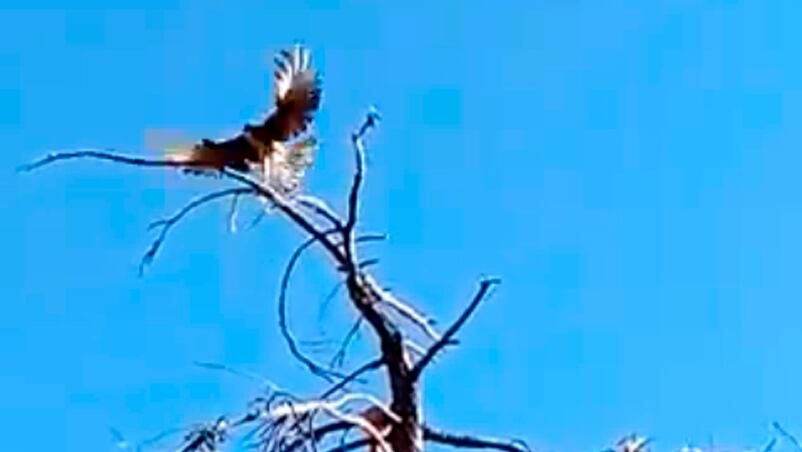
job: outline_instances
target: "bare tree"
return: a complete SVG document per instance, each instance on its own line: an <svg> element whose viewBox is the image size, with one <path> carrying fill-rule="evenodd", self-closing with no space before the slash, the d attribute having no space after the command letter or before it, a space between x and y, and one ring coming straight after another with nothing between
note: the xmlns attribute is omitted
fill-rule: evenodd
<svg viewBox="0 0 802 452"><path fill-rule="evenodd" d="M377 125L378 115L372 110L351 137L355 163L345 214L341 216L321 200L310 195L288 196L246 174L223 168L219 173L221 177L233 183L233 187L211 192L191 201L172 216L153 223L150 227L158 229L158 236L142 258L141 271L152 262L172 227L194 210L216 200L250 196L260 199L309 236L291 256L281 280L278 297L279 327L291 353L312 373L325 381L326 388L313 398L284 392L274 386L265 394L255 397L240 416L222 417L186 432L180 451L215 451L233 435L242 435L263 451L329 450L342 451L364 448L386 452L423 451L426 441L455 447L493 449L512 452L529 450L525 443L443 431L424 422L421 406L420 380L437 355L455 343L460 330L499 281L492 278L482 279L474 296L465 309L448 328L441 332L436 330L430 318L384 289L370 273L367 268L372 261L359 259L360 243L383 238L376 235L359 235L360 190L365 178L365 136ZM303 353L286 322L286 300L290 277L301 255L312 246L321 246L341 277L349 299L359 316L337 353L341 361L355 332L365 323L376 337L379 349L375 358L349 372L339 372L332 367L318 363ZM20 169L30 171L62 160L90 158L143 167L187 169L192 163L184 161L147 159L122 155L112 150L78 150L73 152L55 153ZM353 390L352 385L366 373L384 370L390 400L384 401L366 393ZM412 340L414 330L426 341L424 345L415 344ZM221 365L204 364L212 367L225 368Z"/></svg>

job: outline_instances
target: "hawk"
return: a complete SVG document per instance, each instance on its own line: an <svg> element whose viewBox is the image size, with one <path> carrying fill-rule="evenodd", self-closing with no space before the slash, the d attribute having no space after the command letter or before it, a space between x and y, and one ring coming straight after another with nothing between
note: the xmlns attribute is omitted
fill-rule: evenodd
<svg viewBox="0 0 802 452"><path fill-rule="evenodd" d="M234 137L217 141L204 139L188 150L173 154L171 158L188 163L187 172L201 174L226 168L244 172L256 172L272 187L286 193L296 189L306 169L312 163L312 153L317 141L312 135L300 140L295 140L310 128L314 114L320 105L322 90L320 76L311 66L310 52L299 44L290 49L281 50L275 58L276 69L274 75L274 108L261 123L245 125L239 134Z"/></svg>

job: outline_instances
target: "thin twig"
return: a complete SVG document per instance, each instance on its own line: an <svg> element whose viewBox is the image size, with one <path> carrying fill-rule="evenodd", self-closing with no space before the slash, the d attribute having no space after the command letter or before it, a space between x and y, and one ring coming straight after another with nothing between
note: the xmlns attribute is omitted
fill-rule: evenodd
<svg viewBox="0 0 802 452"><path fill-rule="evenodd" d="M774 448L777 443L777 439L776 437L772 437L769 441L761 450L761 452L771 452Z"/></svg>
<svg viewBox="0 0 802 452"><path fill-rule="evenodd" d="M301 414L323 410L327 412L330 410L338 410L347 405L360 401L366 402L380 409L387 415L395 421L398 421L398 416L394 413L382 402L376 397L366 393L347 393L338 399L332 400L327 400L323 399L294 403L285 402L264 413L266 417L277 419L283 419L291 415Z"/></svg>
<svg viewBox="0 0 802 452"><path fill-rule="evenodd" d="M374 370L380 367L385 363L382 357L367 363L356 370L344 380L334 385L320 396L320 400L324 400L345 387L349 382L354 380L359 376L369 371ZM353 424L345 422L336 422L322 426L310 432L307 436L313 437L318 441L322 440L327 434L343 430L348 430ZM284 452L291 452L300 446L303 438L289 445Z"/></svg>
<svg viewBox="0 0 802 452"><path fill-rule="evenodd" d="M244 175L227 169L222 169L221 174L254 189L257 193L265 198L324 247L335 261L340 265L345 265L347 261L343 251L332 242L328 237L327 231L318 228L286 199L271 188L263 185Z"/></svg>
<svg viewBox="0 0 802 452"><path fill-rule="evenodd" d="M344 388L351 382L356 380L360 376L365 373L378 368L382 366L385 362L383 358L379 358L369 362L357 369L330 388L320 396L320 399L325 399L336 393L338 391Z"/></svg>
<svg viewBox="0 0 802 452"><path fill-rule="evenodd" d="M248 230L250 230L256 227L266 215L267 209L263 208L259 210L259 211L249 223L247 229Z"/></svg>
<svg viewBox="0 0 802 452"><path fill-rule="evenodd" d="M306 431L313 431L315 426L314 422L315 414L317 413L313 413L308 416L308 424L307 426L308 430ZM318 443L317 439L313 436L311 437L309 441L312 447L312 452L318 452Z"/></svg>
<svg viewBox="0 0 802 452"><path fill-rule="evenodd" d="M94 149L79 150L49 154L43 158L28 164L18 167L19 172L30 172L60 161L72 159L90 158L109 161L137 166L150 167L157 167L190 168L198 166L192 162L158 159L150 159L120 155L113 149L100 150ZM161 226L162 230L140 262L139 271L141 275L146 267L151 263L163 242L169 229L184 216L195 208L205 203L218 198L258 191L252 189L238 188L224 190L205 195L191 202L170 219L162 220L152 224L151 228Z"/></svg>
<svg viewBox="0 0 802 452"><path fill-rule="evenodd" d="M247 379L261 384L268 388L273 392L280 392L281 390L275 383L255 373L249 371L241 370L222 364L210 362L194 361L193 365L206 369L226 372L232 375Z"/></svg>
<svg viewBox="0 0 802 452"><path fill-rule="evenodd" d="M420 376L423 370L443 348L452 343L454 337L458 331L469 318L485 297L490 288L500 282L500 280L492 278L482 280L478 291L471 302L465 310L457 319L446 331L441 338L428 349L426 353L416 364L410 372L410 381L416 381Z"/></svg>
<svg viewBox="0 0 802 452"><path fill-rule="evenodd" d="M21 165L16 169L20 172L29 172L62 160L86 158L91 158L110 161L138 166L155 167L190 167L194 166L191 162L157 159L150 159L121 155L114 149L107 149L103 150L95 149L84 149L80 150L54 153L49 154L42 158L29 164Z"/></svg>
<svg viewBox="0 0 802 452"><path fill-rule="evenodd" d="M330 367L334 368L343 366L346 353L349 345L358 332L364 317L360 315L346 334L338 350L335 354L330 363Z"/></svg>
<svg viewBox="0 0 802 452"><path fill-rule="evenodd" d="M224 168L219 171L220 175L236 181L250 188L263 197L288 217L311 236L318 240L321 244L340 265L344 265L347 261L343 252L339 249L308 219L294 207L289 201L269 187L263 185L247 176L235 171ZM163 167L190 168L203 165L188 161L182 161L155 159L147 159L116 154L114 149L108 150L84 150L54 153L30 164L19 166L18 171L29 172L59 161L73 159L90 158L146 167Z"/></svg>
<svg viewBox="0 0 802 452"><path fill-rule="evenodd" d="M195 209L211 201L231 196L237 197L244 194L255 193L251 188L229 188L204 195L194 199L170 217L153 222L149 225L148 229L161 228L158 235L140 261L139 272L140 276L144 274L145 268L151 264L162 245L170 229L189 213Z"/></svg>
<svg viewBox="0 0 802 452"><path fill-rule="evenodd" d="M779 422L773 420L772 427L780 433L780 435L787 439L797 450L802 451L802 445L796 437L781 426Z"/></svg>
<svg viewBox="0 0 802 452"><path fill-rule="evenodd" d="M108 427L109 432L114 438L116 448L121 449L130 449L130 444L120 432L116 429L112 427Z"/></svg>
<svg viewBox="0 0 802 452"><path fill-rule="evenodd" d="M487 449L492 449L510 452L532 452L526 443L520 440L507 441L499 439L460 434L455 434L437 430L428 426L424 426L423 431L424 440L460 448Z"/></svg>
<svg viewBox="0 0 802 452"><path fill-rule="evenodd" d="M180 449L183 452L192 452L205 450L210 451L217 450L217 445L225 441L228 433L228 423L226 417L222 416L210 425L202 426L190 432L185 439L186 445Z"/></svg>
<svg viewBox="0 0 802 452"><path fill-rule="evenodd" d="M333 417L347 422L351 422L354 426L361 428L363 432L369 435L372 443L376 444L383 452L392 452L392 448L383 435L376 429L374 425L360 415L350 415L341 413L336 410L327 410L327 413ZM393 414L385 409L384 411L388 414ZM396 415L394 421L398 422L398 418Z"/></svg>
<svg viewBox="0 0 802 452"><path fill-rule="evenodd" d="M332 301L338 294L344 285L344 281L340 280L332 287L330 291L319 304L318 315L318 322L322 322L327 310L329 305Z"/></svg>
<svg viewBox="0 0 802 452"><path fill-rule="evenodd" d="M304 441L311 440L318 442L324 439L328 434L352 428L350 423L342 421L335 421L321 426L311 431L287 445L287 446L283 452L291 452L301 446Z"/></svg>
<svg viewBox="0 0 802 452"><path fill-rule="evenodd" d="M231 203L228 217L228 221L229 231L234 235L237 231L237 225L238 207L239 195L234 195Z"/></svg>
<svg viewBox="0 0 802 452"><path fill-rule="evenodd" d="M298 204L316 213L329 221L335 229L341 230L344 227L342 221L332 209L322 200L316 197L309 195L298 195L295 199Z"/></svg>
<svg viewBox="0 0 802 452"><path fill-rule="evenodd" d="M316 238L310 238L301 244L292 255L285 269L280 285L278 304L279 316L279 324L280 330L293 356L301 362L314 374L324 379L329 382L332 382L332 376L344 377L333 370L325 368L311 359L305 356L298 346L288 327L286 304L286 296L288 289L290 277L297 262L305 250L318 241ZM325 232L326 235L338 231L330 230Z"/></svg>
<svg viewBox="0 0 802 452"><path fill-rule="evenodd" d="M326 313L329 305L345 284L345 281L339 280L333 287L323 300L321 302L318 311L318 322L321 322ZM366 234L356 238L356 243L366 243L368 242L385 240L388 236L385 234ZM347 269L339 269L343 271ZM365 264L363 263L360 268Z"/></svg>
<svg viewBox="0 0 802 452"><path fill-rule="evenodd" d="M314 374L332 383L332 377L345 378L346 376L332 369L328 369L317 363L303 354L303 353L297 345L297 342L291 333L288 325L287 316L286 301L290 278L296 264L304 252L312 245L320 240L313 237L307 240L300 245L291 256L285 269L280 285L278 304L280 330L292 354L300 361ZM384 238L384 235L366 235L357 239L357 241L365 241L380 240ZM331 229L323 232L324 237L339 232L337 229Z"/></svg>
<svg viewBox="0 0 802 452"><path fill-rule="evenodd" d="M383 288L369 275L364 275L365 282L372 287L375 293L381 301L403 317L410 321L432 340L436 341L440 340L440 335L436 332L432 326L432 321L422 314L418 312L413 308L400 300L388 291Z"/></svg>
<svg viewBox="0 0 802 452"><path fill-rule="evenodd" d="M426 350L420 345L416 343L410 339L405 339L403 343L404 343L405 349L413 353L419 357L426 355Z"/></svg>
<svg viewBox="0 0 802 452"><path fill-rule="evenodd" d="M152 437L148 438L137 444L135 451L139 451L147 447L149 447L162 441L168 437L179 433L186 430L186 428L172 428L159 433Z"/></svg>
<svg viewBox="0 0 802 452"><path fill-rule="evenodd" d="M342 446L346 444L346 440L353 429L351 428L343 430L342 431L339 440L339 445ZM375 451L370 451L373 452Z"/></svg>

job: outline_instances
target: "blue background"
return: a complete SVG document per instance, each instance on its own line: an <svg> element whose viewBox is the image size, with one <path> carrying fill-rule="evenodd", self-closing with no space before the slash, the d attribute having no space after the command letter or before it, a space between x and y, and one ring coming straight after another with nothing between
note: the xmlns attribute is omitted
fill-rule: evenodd
<svg viewBox="0 0 802 452"><path fill-rule="evenodd" d="M363 251L383 260L375 272L400 295L447 323L468 301L481 274L500 276L504 283L463 332L461 346L441 357L424 382L426 418L431 424L455 430L526 438L536 450L598 450L633 430L654 436L657 450L674 450L686 443L739 449L764 445L773 419L802 432L800 268L802 217L799 143L802 139L802 4L797 1L516 1L472 2L271 1L27 2L11 0L0 9L0 158L3 217L0 336L2 435L6 450L112 450L111 425L135 442L164 430L238 411L260 388L250 381L193 366L193 361L211 361L257 372L286 388L310 395L321 384L291 359L276 329L275 296L280 270L302 235L279 218L269 218L253 230L228 233L225 202L201 210L179 225L144 278L137 277L138 260L151 241L146 225L221 182L89 161L58 165L34 174L16 175L13 168L54 149L110 146L135 154L158 155L145 138L151 131L176 130L190 139L225 136L261 114L271 100L272 53L298 39L309 45L325 79L324 103L316 126L324 144L308 181L309 189L341 209L353 165L347 137L370 104L376 104L386 119L369 141L369 171L363 206L363 231L388 231L391 240ZM292 323L303 338L339 338L353 313L341 298L319 309L334 281L321 252L312 252L294 282ZM357 364L373 343L364 335L348 363Z"/></svg>

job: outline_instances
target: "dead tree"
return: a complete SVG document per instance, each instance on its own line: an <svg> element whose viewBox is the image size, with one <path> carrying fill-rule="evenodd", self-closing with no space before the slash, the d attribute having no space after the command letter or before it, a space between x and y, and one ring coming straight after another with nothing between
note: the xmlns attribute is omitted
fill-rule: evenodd
<svg viewBox="0 0 802 452"><path fill-rule="evenodd" d="M274 387L267 394L255 397L240 416L222 418L187 431L179 450L186 452L219 450L222 444L235 435L249 435L259 450L288 452L311 450L347 451L362 448L387 452L422 452L425 442L438 443L460 448L478 448L517 452L529 450L525 443L443 431L424 422L421 406L420 382L424 373L439 353L456 342L457 334L499 280L490 278L481 280L474 296L465 309L445 331L437 331L428 317L384 289L367 269L370 260L360 260L359 245L363 242L382 238L378 236L360 236L357 231L361 189L365 175L364 137L377 123L378 115L373 111L350 137L356 161L345 214L338 214L319 199L311 196L288 197L244 173L223 168L218 174L235 186L209 193L191 201L171 217L153 223L150 227L158 229L158 236L142 259L141 270L153 260L172 227L192 211L215 200L248 196L260 199L309 236L291 256L281 281L278 300L280 330L291 352L309 371L325 380L328 387L317 396L305 397L286 393ZM376 358L347 373L340 373L309 358L300 349L286 322L286 298L290 276L301 254L313 245L321 247L341 276L349 299L360 316L357 326L365 322L376 337L379 348ZM112 151L96 150L78 150L52 154L20 169L27 172L62 160L90 158L143 167L187 169L187 162L129 157ZM369 372L384 370L391 400L383 401L365 393L351 390L353 383ZM409 339L413 327L426 338L426 345L416 345Z"/></svg>

